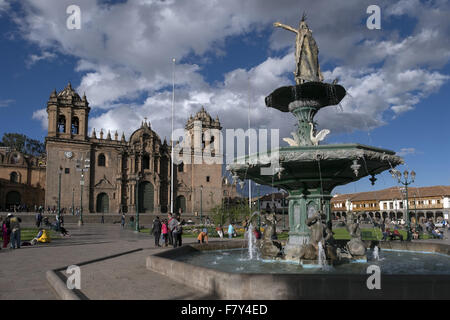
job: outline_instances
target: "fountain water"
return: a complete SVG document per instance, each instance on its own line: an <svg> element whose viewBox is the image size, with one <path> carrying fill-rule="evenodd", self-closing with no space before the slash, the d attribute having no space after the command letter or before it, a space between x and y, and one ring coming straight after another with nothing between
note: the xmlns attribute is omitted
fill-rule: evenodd
<svg viewBox="0 0 450 320"><path fill-rule="evenodd" d="M257 246L256 241L257 241L255 236L254 233L254 228L252 223L250 222L247 232L248 250L248 256L250 260L257 259L259 259Z"/></svg>
<svg viewBox="0 0 450 320"><path fill-rule="evenodd" d="M318 260L319 266L324 267L326 264L326 256L321 240L321 242L318 243Z"/></svg>
<svg viewBox="0 0 450 320"><path fill-rule="evenodd" d="M378 246L375 246L373 250L373 259L378 261L379 260L380 260L379 254L379 250Z"/></svg>

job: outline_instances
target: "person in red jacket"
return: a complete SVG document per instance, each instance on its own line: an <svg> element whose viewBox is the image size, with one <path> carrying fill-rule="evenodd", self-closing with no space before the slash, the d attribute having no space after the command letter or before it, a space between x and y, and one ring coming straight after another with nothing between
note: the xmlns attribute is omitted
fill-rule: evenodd
<svg viewBox="0 0 450 320"><path fill-rule="evenodd" d="M166 247L168 246L168 233L169 235L168 226L168 222L165 218L162 224L161 230L163 238L165 248Z"/></svg>

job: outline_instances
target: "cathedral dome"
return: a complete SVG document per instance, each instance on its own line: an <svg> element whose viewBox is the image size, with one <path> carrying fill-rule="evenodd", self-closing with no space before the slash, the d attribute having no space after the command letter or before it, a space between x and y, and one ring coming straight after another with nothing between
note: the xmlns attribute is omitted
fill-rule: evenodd
<svg viewBox="0 0 450 320"><path fill-rule="evenodd" d="M220 123L218 118L217 116L215 120L214 121L210 114L206 111L204 107L202 106L201 110L197 112L195 116L191 117L193 116L191 115L187 123L186 128L190 128L193 126L193 122L196 121L201 121L203 126L206 127L210 127L222 129L220 127Z"/></svg>
<svg viewBox="0 0 450 320"><path fill-rule="evenodd" d="M140 128L134 131L131 135L129 140L131 144L136 143L141 141L141 138L146 139L151 137L155 137L160 143L162 141L161 140L157 133L152 130L149 124L146 120L144 121L143 121Z"/></svg>
<svg viewBox="0 0 450 320"><path fill-rule="evenodd" d="M81 99L77 92L73 89L70 82L69 82L67 86L61 91L57 94L58 99L59 98L68 99L72 98L73 101L81 101Z"/></svg>

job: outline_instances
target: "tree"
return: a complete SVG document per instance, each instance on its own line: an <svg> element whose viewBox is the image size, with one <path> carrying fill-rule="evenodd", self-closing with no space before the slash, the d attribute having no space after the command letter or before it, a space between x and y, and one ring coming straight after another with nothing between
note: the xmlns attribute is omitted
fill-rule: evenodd
<svg viewBox="0 0 450 320"><path fill-rule="evenodd" d="M244 220L245 217L250 215L250 212L248 203L244 201L229 206L224 203L213 208L212 211L212 217L215 224L218 225L218 224L223 225L227 222L236 222Z"/></svg>
<svg viewBox="0 0 450 320"><path fill-rule="evenodd" d="M15 133L4 133L1 143L2 146L30 155L39 156L45 153L45 144L38 140L32 139L23 134Z"/></svg>

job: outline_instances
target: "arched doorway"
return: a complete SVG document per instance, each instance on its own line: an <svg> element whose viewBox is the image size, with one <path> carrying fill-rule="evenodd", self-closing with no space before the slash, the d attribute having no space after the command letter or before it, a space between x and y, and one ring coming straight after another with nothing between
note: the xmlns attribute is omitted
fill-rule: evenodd
<svg viewBox="0 0 450 320"><path fill-rule="evenodd" d="M107 194L105 193L99 193L97 197L97 213L108 213L109 211L109 198Z"/></svg>
<svg viewBox="0 0 450 320"><path fill-rule="evenodd" d="M11 191L6 194L6 208L10 208L15 205L20 205L21 201L21 196L19 192L17 191Z"/></svg>
<svg viewBox="0 0 450 320"><path fill-rule="evenodd" d="M176 211L174 211L178 214L180 207L183 213L186 212L186 198L182 195L181 195L176 198Z"/></svg>
<svg viewBox="0 0 450 320"><path fill-rule="evenodd" d="M150 213L154 211L154 189L153 184L147 181L144 181L139 184L138 205L138 211L141 213Z"/></svg>

